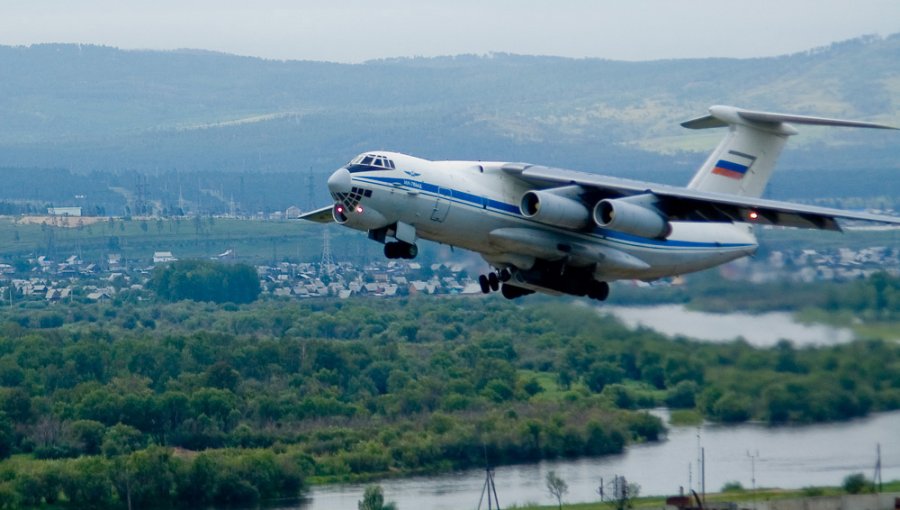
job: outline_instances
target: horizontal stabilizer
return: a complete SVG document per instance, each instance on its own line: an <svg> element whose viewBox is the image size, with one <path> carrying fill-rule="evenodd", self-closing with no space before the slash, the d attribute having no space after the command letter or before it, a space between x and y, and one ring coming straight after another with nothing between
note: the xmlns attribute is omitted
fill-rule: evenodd
<svg viewBox="0 0 900 510"><path fill-rule="evenodd" d="M681 123L684 128L695 129L703 129L723 127L733 124L746 124L747 121L759 124L769 124L776 125L782 123L790 123L812 125L885 129L896 130L900 128L882 124L867 122L829 118L746 110L728 106L714 106L709 108L710 114Z"/></svg>

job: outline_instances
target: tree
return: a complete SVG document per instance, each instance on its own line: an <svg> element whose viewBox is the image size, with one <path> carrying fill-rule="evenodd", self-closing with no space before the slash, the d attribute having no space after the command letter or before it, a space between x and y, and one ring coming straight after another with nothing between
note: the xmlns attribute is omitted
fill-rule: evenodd
<svg viewBox="0 0 900 510"><path fill-rule="evenodd" d="M615 364L607 362L598 362L591 365L588 372L585 376L585 381L588 387L593 391L599 393L609 384L617 383L623 380L625 376L625 372Z"/></svg>
<svg viewBox="0 0 900 510"><path fill-rule="evenodd" d="M144 450L135 452L126 457L122 456L114 460L111 475L112 481L120 500L125 501L128 508L141 508L149 506L168 506L175 492L175 465L169 450L155 445Z"/></svg>
<svg viewBox="0 0 900 510"><path fill-rule="evenodd" d="M859 494L873 491L873 485L871 481L867 480L865 476L861 473L854 473L845 477L843 481L842 488L849 494Z"/></svg>
<svg viewBox="0 0 900 510"><path fill-rule="evenodd" d="M555 471L551 470L546 474L546 486L552 497L553 497L557 500L559 508L561 510L562 506L562 498L568 491L568 487L565 481L556 475Z"/></svg>
<svg viewBox="0 0 900 510"><path fill-rule="evenodd" d="M362 500L358 502L358 510L396 510L396 504L393 502L384 503L384 498L383 491L380 485L374 485L366 487Z"/></svg>
<svg viewBox="0 0 900 510"><path fill-rule="evenodd" d="M105 456L112 457L127 455L143 447L143 438L141 432L137 429L131 426L119 423L107 430L102 445L102 451Z"/></svg>
<svg viewBox="0 0 900 510"><path fill-rule="evenodd" d="M261 292L258 275L253 267L245 264L226 264L202 260L184 260L156 267L147 286L163 299L171 301L190 300L199 301L246 303L254 302Z"/></svg>

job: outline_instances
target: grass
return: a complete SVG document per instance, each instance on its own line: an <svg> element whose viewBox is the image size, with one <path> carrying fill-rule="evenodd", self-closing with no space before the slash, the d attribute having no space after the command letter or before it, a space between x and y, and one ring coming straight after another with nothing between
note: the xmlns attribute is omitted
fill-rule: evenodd
<svg viewBox="0 0 900 510"><path fill-rule="evenodd" d="M681 409L679 410L671 410L669 423L674 426L697 426L702 424L704 420L703 416L697 411L692 409L688 410Z"/></svg>
<svg viewBox="0 0 900 510"><path fill-rule="evenodd" d="M297 220L281 221L270 221L216 218L157 219L105 219L94 224L74 222L71 227L55 226L49 218L47 222L24 223L13 217L0 217L0 260L9 261L17 258L47 255L53 260L62 260L75 253L86 261L104 261L107 253L120 253L125 259L149 264L154 251L172 251L178 258L206 258L215 256L230 249L234 251L236 259L249 262L292 260L306 261L317 260L322 252L323 228L331 228L333 245L348 253L372 256L369 252L380 247L375 243L368 242L364 236L348 230L322 226Z"/></svg>
<svg viewBox="0 0 900 510"><path fill-rule="evenodd" d="M816 497L838 496L847 494L840 487L807 487L799 489L786 489L768 488L758 489L754 491L746 490L707 494L706 503L719 503L734 502L738 503L738 507L746 507L754 501L767 501ZM566 504L564 501L562 508L566 510L611 510L615 508L611 502L595 502ZM665 506L665 497L654 496L638 498L633 501L633 509L658 509ZM510 509L535 510L551 510L559 508L556 504L546 505L531 504L520 506L509 506ZM900 492L900 480L883 484L882 492Z"/></svg>

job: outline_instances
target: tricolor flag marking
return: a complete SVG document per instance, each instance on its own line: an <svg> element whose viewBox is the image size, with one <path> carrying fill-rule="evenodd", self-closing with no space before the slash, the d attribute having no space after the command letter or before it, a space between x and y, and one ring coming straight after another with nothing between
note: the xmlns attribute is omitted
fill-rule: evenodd
<svg viewBox="0 0 900 510"><path fill-rule="evenodd" d="M712 171L713 174L719 175L730 178L739 180L743 178L757 158L754 156L736 151L730 151L723 158L718 161Z"/></svg>

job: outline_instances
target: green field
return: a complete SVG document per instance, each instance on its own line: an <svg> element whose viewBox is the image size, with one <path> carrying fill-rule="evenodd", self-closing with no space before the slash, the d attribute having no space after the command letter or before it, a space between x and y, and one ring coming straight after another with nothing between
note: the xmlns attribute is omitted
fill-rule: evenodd
<svg viewBox="0 0 900 510"><path fill-rule="evenodd" d="M129 219L104 218L93 224L94 218L86 218L80 226L77 218L72 218L73 226L65 227L42 223L25 223L20 218L2 217L0 221L0 258L11 260L24 257L48 256L53 260L62 260L72 255L77 255L86 261L101 261L110 253L119 253L127 260L150 265L154 251L171 251L177 258L205 258L212 257L232 249L236 259L253 263L288 260L305 262L317 260L321 256L324 228L330 228L333 246L337 246L341 253L368 256L369 252L378 253L378 244L365 242L366 238L349 230L323 226L298 220L272 221L219 218L151 219Z"/></svg>
<svg viewBox="0 0 900 510"><path fill-rule="evenodd" d="M296 262L318 261L322 252L324 226L297 220L273 221L204 217L156 219L84 218L81 225L78 218L71 218L69 227L55 226L51 218L28 223L17 217L0 217L0 260L44 255L58 261L75 254L87 261L105 260L107 253L120 253L126 260L149 264L155 251L171 251L178 258L202 258L213 257L230 249L235 252L235 259L255 263L288 260ZM900 230L867 230L842 233L789 229L761 229L759 233L761 252L796 249L834 250L842 247L857 248L876 246L900 247ZM381 258L381 248L361 233L331 225L330 230L332 251L338 259L367 260ZM437 245L431 243L422 243L424 259Z"/></svg>

